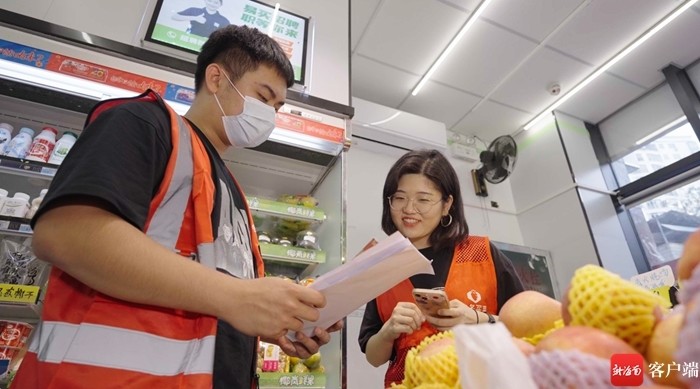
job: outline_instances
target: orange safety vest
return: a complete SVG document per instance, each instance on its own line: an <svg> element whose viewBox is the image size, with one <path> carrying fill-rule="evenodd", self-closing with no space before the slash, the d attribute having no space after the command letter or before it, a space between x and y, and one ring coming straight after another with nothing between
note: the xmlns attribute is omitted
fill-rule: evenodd
<svg viewBox="0 0 700 389"><path fill-rule="evenodd" d="M20 369L12 385L15 389L112 388L211 388L217 323L217 318L187 311L137 304L116 299L94 290L57 268L52 268L42 315ZM135 98L107 100L96 105L88 116L88 124L105 110L131 100L157 102L168 111L171 124L172 150L159 190L151 202L143 232L162 245L182 255L184 260L196 259L205 266L216 268L222 258L215 258L214 238L212 222L216 189L213 170L204 145L190 125L163 102L155 92L150 90ZM252 217L246 203L252 249L258 278L264 274L263 263L258 248Z"/></svg>
<svg viewBox="0 0 700 389"><path fill-rule="evenodd" d="M496 314L498 309L496 272L491 253L489 241L486 237L470 236L456 246L445 286L445 291L449 299L458 299L470 307L492 314ZM425 321L419 329L409 334L403 334L394 341L394 352L395 358L391 360L385 376L385 388L390 387L392 383L400 384L404 378L404 367L406 355L412 347L418 346L423 339L439 332ZM384 322L389 320L396 305L400 302L414 302L412 291L414 287L408 278L378 297L376 301L380 318Z"/></svg>

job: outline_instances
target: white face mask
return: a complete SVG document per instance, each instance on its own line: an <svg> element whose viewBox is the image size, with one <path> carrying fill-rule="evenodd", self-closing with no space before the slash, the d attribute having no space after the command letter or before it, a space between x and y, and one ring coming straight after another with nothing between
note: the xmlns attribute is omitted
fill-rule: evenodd
<svg viewBox="0 0 700 389"><path fill-rule="evenodd" d="M231 145L238 148L255 147L263 143L270 135L275 127L275 112L274 108L258 100L248 96L243 96L234 85L226 74L222 72L230 84L243 99L243 111L238 115L226 115L216 95L214 97L224 116L222 118L225 132Z"/></svg>

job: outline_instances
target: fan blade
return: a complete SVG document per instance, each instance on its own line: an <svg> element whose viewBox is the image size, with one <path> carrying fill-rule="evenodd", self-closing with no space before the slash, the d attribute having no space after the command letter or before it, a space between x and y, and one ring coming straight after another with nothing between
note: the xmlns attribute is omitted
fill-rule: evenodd
<svg viewBox="0 0 700 389"><path fill-rule="evenodd" d="M506 179L509 175L509 171L506 169L502 167L497 167L493 169L486 172L485 176L488 181L492 183L499 183Z"/></svg>

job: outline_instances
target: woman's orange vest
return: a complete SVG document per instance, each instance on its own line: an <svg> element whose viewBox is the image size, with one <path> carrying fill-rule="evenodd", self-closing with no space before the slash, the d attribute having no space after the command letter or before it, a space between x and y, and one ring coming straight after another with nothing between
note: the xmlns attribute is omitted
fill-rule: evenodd
<svg viewBox="0 0 700 389"><path fill-rule="evenodd" d="M196 313L131 303L116 299L95 291L59 269L53 267L46 293L41 321L36 327L28 352L12 385L14 389L113 388L211 388L217 323L217 318ZM181 254L184 260L196 260L206 266L216 267L213 230L212 221L216 188L213 178L213 170L205 146L187 122L164 103L156 93L150 90L135 98L108 100L97 104L88 117L88 124L105 110L128 101L158 102L168 112L171 124L172 150L159 190L151 202L143 233L165 246ZM264 274L262 259L257 249L257 240L251 215L246 205L253 254L257 267L257 278Z"/></svg>
<svg viewBox="0 0 700 389"><path fill-rule="evenodd" d="M489 241L486 237L470 236L456 246L445 286L445 291L449 299L458 299L470 307L491 314L496 314L498 309L496 272L491 253ZM411 348L418 345L425 338L439 332L425 321L422 327L410 334L403 334L394 341L394 359L390 361L385 377L385 388L390 387L392 383L400 384L404 378L404 367L406 355ZM384 322L389 320L396 305L400 302L414 302L412 291L414 287L408 278L381 295L376 300L380 318Z"/></svg>

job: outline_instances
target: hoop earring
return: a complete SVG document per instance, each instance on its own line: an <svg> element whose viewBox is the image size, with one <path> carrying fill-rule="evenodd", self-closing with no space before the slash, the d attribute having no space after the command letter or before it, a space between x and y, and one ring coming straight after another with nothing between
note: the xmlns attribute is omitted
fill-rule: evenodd
<svg viewBox="0 0 700 389"><path fill-rule="evenodd" d="M447 217L449 217L449 221L445 224L443 224L444 217L440 219L440 224L442 227L446 227L450 226L453 220L453 218L450 213L449 215L448 213Z"/></svg>

